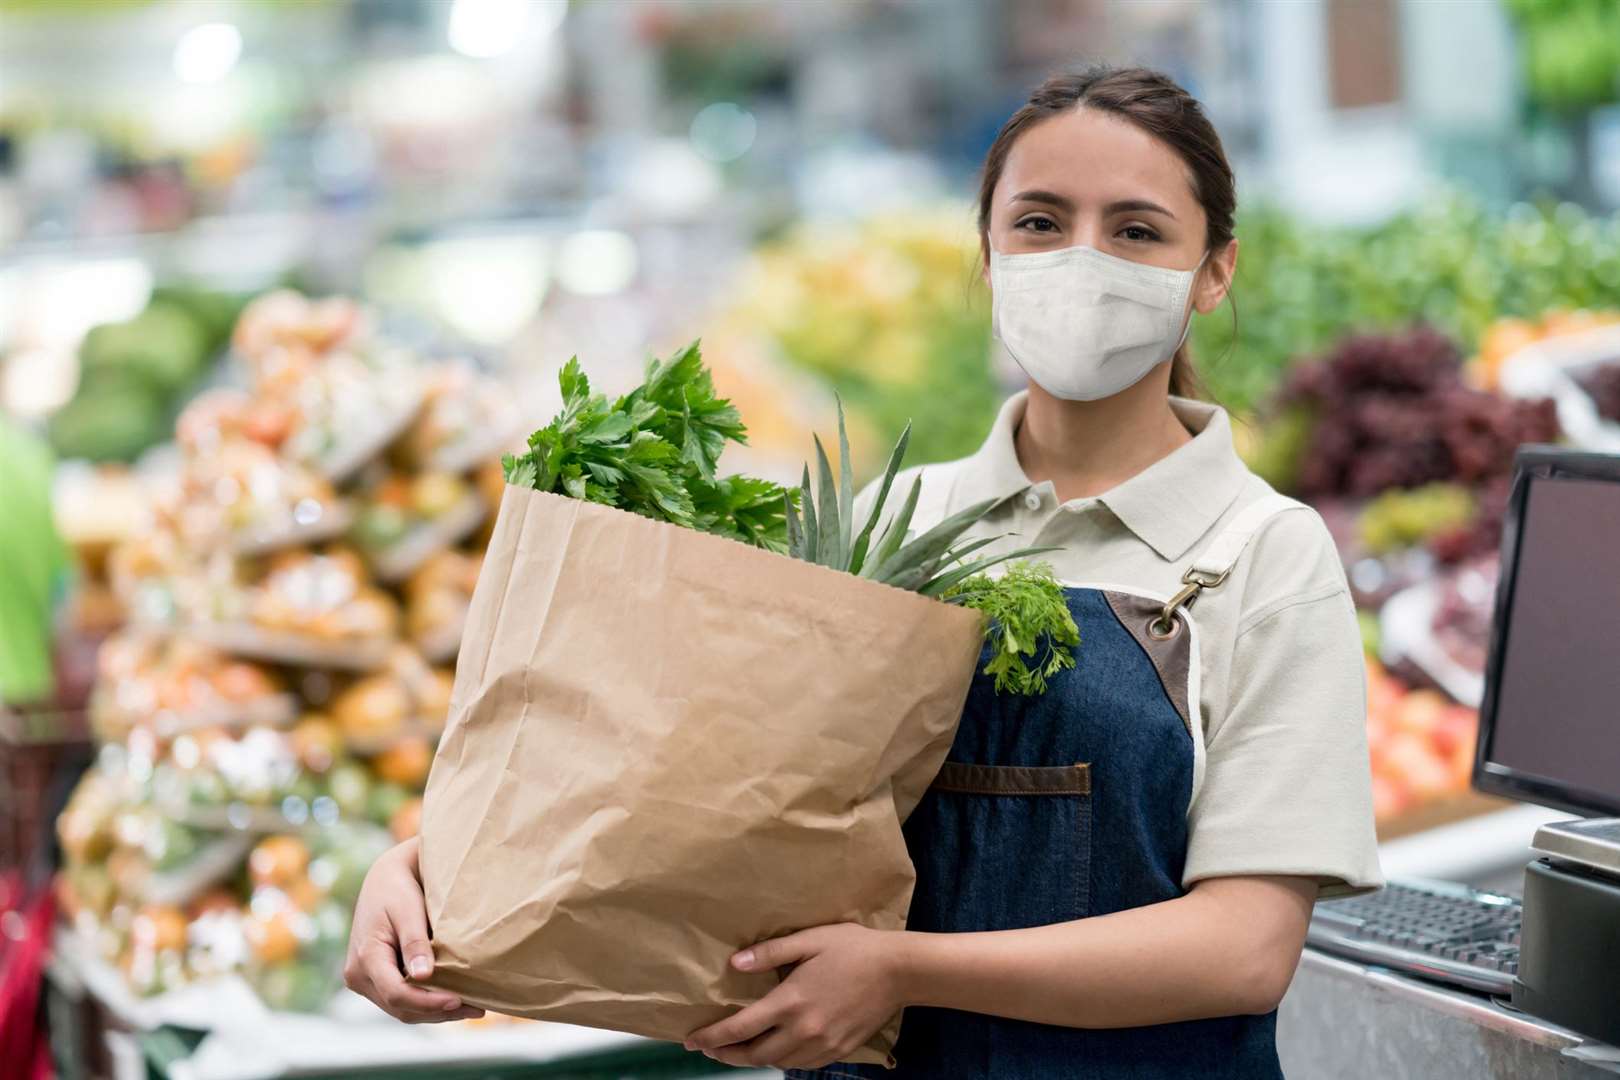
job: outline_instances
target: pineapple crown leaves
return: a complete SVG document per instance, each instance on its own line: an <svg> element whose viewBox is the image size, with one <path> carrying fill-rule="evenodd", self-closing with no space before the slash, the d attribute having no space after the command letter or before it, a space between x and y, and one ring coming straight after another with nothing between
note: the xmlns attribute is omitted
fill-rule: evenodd
<svg viewBox="0 0 1620 1080"><path fill-rule="evenodd" d="M997 692L1044 693L1049 676L1074 665L1073 649L1080 637L1060 585L1045 564L1016 563L995 579L984 573L992 567L1056 549L1033 547L967 560L972 555L1004 538L999 536L962 539L996 504L992 499L964 508L914 538L907 539L920 495L921 477L915 478L898 513L890 520L873 548L871 543L902 463L910 432L909 424L891 453L875 499L859 532L851 536L853 517L852 465L841 400L838 405L840 466L837 484L820 437L815 438L816 482L813 490L809 464L803 468L797 509L786 492L782 499L788 553L796 558L981 611L985 618L985 635L992 654L983 671L994 678Z"/></svg>
<svg viewBox="0 0 1620 1080"><path fill-rule="evenodd" d="M835 483L831 463L819 437L815 437L816 483L813 490L809 465L805 465L800 487L800 509L794 510L784 503L791 556L914 591L924 591L938 575L968 553L1000 538L958 545L960 538L990 511L993 499L962 509L914 539L905 539L920 495L921 477L915 478L900 512L886 526L875 549L869 550L870 538L881 519L909 438L909 424L891 453L879 490L860 532L852 537L853 499L852 462L841 400L838 404L840 469ZM982 560L984 567L1051 549L1027 548Z"/></svg>

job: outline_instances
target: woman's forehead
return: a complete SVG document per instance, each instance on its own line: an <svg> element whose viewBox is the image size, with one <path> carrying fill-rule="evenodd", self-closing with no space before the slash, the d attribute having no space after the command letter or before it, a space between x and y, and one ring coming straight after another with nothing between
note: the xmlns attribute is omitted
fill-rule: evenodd
<svg viewBox="0 0 1620 1080"><path fill-rule="evenodd" d="M1042 120L1024 131L1012 146L996 189L996 202L1003 205L1023 190L1044 190L1065 196L1082 205L1144 197L1160 203L1179 216L1198 207L1190 171L1172 148L1128 120L1096 110L1081 108Z"/></svg>

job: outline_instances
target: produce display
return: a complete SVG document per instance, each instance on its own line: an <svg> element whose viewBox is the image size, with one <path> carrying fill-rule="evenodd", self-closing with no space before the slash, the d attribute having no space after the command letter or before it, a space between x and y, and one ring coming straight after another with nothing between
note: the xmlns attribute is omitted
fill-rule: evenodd
<svg viewBox="0 0 1620 1080"><path fill-rule="evenodd" d="M1428 688L1411 688L1385 670L1376 660L1368 659L1368 740L1372 763L1374 815L1381 828L1416 808L1467 790L1477 736L1476 710L1449 701L1442 693Z"/></svg>
<svg viewBox="0 0 1620 1080"><path fill-rule="evenodd" d="M1350 335L1399 330L1418 322L1429 323L1468 352L1481 348L1492 324L1507 317L1535 321L1552 312L1620 308L1620 216L1597 217L1573 205L1516 205L1505 213L1467 196L1444 192L1425 196L1416 206L1373 226L1310 224L1273 207L1246 210L1235 227L1242 246L1232 293L1240 321L1224 311L1192 321L1191 338L1200 371L1217 399L1240 413L1263 403L1297 357L1318 355Z"/></svg>
<svg viewBox="0 0 1620 1080"><path fill-rule="evenodd" d="M1620 423L1620 356L1614 361L1597 366L1577 379L1578 383L1592 399L1600 417L1612 422Z"/></svg>
<svg viewBox="0 0 1620 1080"><path fill-rule="evenodd" d="M447 720L454 656L482 551L489 469L499 478L494 431L485 412L461 413L440 398L465 392L473 404L502 397L484 378L458 366L433 366L376 335L375 321L355 303L275 293L248 305L232 337L248 388L210 391L192 401L176 421L177 468L151 495L153 527L113 549L107 560L111 583L130 611L129 627L102 647L91 709L101 750L57 824L67 864L59 885L66 916L137 991L150 994L227 972L248 981L272 1008L319 1010L337 988L352 904L366 869L388 844L415 834L433 748ZM355 416L387 402L405 402L381 423Z"/></svg>
<svg viewBox="0 0 1620 1080"><path fill-rule="evenodd" d="M1437 331L1421 327L1398 335L1350 337L1322 361L1296 365L1285 378L1277 400L1283 409L1302 410L1308 418L1304 442L1289 471L1273 472L1272 482L1308 497L1344 495L1366 497L1394 488L1409 488L1437 482L1474 483L1507 473L1520 443L1556 441L1559 429L1552 401L1520 402L1473 388L1463 383L1461 357L1453 344Z"/></svg>
<svg viewBox="0 0 1620 1080"><path fill-rule="evenodd" d="M273 446L259 440L257 430L244 426L237 437L223 438L218 425L227 423L227 413L248 422L252 416L243 394L221 390L203 395L181 413L177 438L186 454L178 491L165 511L182 516L181 526L190 537L213 536L244 554L273 550L289 543L318 541L343 535L353 516L348 501L339 498L331 482L314 471L279 456Z"/></svg>
<svg viewBox="0 0 1620 1080"><path fill-rule="evenodd" d="M173 286L155 289L145 310L127 321L96 326L86 336L79 350L80 382L73 398L52 416L49 427L52 445L61 457L127 461L165 437L175 404L196 382L227 339L240 304L235 298L211 291Z"/></svg>
<svg viewBox="0 0 1620 1080"><path fill-rule="evenodd" d="M1609 326L1620 325L1620 311L1555 310L1534 319L1509 317L1497 320L1488 327L1481 340L1478 353L1469 363L1468 374L1474 382L1486 389L1496 389L1502 367L1509 358L1528 346Z"/></svg>
<svg viewBox="0 0 1620 1080"><path fill-rule="evenodd" d="M429 371L425 382L426 404L422 415L394 448L409 468L456 474L490 459L507 447L518 427L517 409L496 384L477 378L470 369L457 365L446 365Z"/></svg>
<svg viewBox="0 0 1620 1080"><path fill-rule="evenodd" d="M144 726L163 737L196 728L231 727L254 724L280 725L292 719L297 705L279 675L260 665L239 660L192 641L128 631L110 638L99 648L97 687L91 702L92 721L99 737L108 740L125 739L134 728Z"/></svg>
<svg viewBox="0 0 1620 1080"><path fill-rule="evenodd" d="M1488 640L1496 586L1499 575L1499 558L1493 553L1474 560L1439 578L1438 585L1440 593L1432 623L1433 638L1450 660L1463 669L1477 675L1483 675L1486 665Z"/></svg>
<svg viewBox="0 0 1620 1080"><path fill-rule="evenodd" d="M434 470L412 473L379 467L360 498L361 505L351 534L378 576L389 582L407 578L425 559L448 543L460 542L484 522L490 512L470 479L454 473Z"/></svg>
<svg viewBox="0 0 1620 1080"><path fill-rule="evenodd" d="M453 659L458 644L482 560L477 554L454 549L445 549L431 556L404 582L403 589L406 601L405 628L407 638L431 661Z"/></svg>
<svg viewBox="0 0 1620 1080"><path fill-rule="evenodd" d="M1475 516L1475 498L1464 485L1436 482L1412 489L1391 489L1375 497L1361 513L1358 519L1361 541L1369 552L1380 555L1428 542L1437 537L1447 537L1468 526Z"/></svg>
<svg viewBox="0 0 1620 1080"><path fill-rule="evenodd" d="M979 446L1000 399L989 361L990 329L988 294L979 277L978 241L967 206L950 205L932 209L881 215L855 225L805 222L764 243L739 274L740 299L722 320L765 336L787 362L825 378L841 395L856 421L873 427L877 441L891 443L914 420L913 460L924 463L961 457Z"/></svg>

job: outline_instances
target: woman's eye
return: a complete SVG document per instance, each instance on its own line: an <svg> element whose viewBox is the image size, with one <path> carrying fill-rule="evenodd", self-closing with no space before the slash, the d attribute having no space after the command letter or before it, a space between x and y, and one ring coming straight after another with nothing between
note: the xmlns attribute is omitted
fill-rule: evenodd
<svg viewBox="0 0 1620 1080"><path fill-rule="evenodd" d="M1133 241L1148 242L1157 240L1158 236L1152 230L1140 225L1132 225L1124 228L1120 235L1129 240Z"/></svg>
<svg viewBox="0 0 1620 1080"><path fill-rule="evenodd" d="M1056 223L1049 218L1043 217L1032 217L1024 219L1017 224L1017 228L1038 232L1049 232L1057 230Z"/></svg>

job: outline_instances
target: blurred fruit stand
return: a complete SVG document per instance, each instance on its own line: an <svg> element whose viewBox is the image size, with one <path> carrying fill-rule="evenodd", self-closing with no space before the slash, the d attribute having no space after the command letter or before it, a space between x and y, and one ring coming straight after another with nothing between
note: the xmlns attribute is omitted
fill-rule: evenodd
<svg viewBox="0 0 1620 1080"><path fill-rule="evenodd" d="M140 488L139 523L98 555L97 571L126 621L100 644L87 712L98 750L55 825L64 863L55 883L60 920L51 966L53 1041L82 1075L127 1074L101 1056L111 1044L162 1072L182 1059L190 1076L335 1075L433 1064L434 1075L489 1074L488 1062L529 1062L525 1075L627 1075L651 1062L659 1075L692 1075L702 1057L623 1036L489 1016L429 1032L406 1028L339 987L352 906L368 866L392 842L414 835L435 741L445 722L459 635L501 491L498 454L521 439L515 408L500 385L467 363L425 356L384 333L372 312L352 302L275 291L250 304L233 327L228 379L192 398L175 420L173 465ZM125 355L171 354L175 344L162 326L154 337L132 331ZM93 331L86 350L110 337Z"/></svg>

